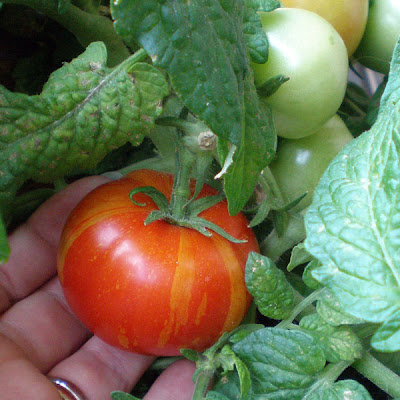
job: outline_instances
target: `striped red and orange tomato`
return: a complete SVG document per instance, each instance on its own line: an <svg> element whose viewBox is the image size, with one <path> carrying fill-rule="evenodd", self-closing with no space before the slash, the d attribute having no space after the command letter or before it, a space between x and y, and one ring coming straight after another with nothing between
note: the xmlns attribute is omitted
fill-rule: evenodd
<svg viewBox="0 0 400 400"><path fill-rule="evenodd" d="M157 208L151 199L142 194L136 194L134 199L147 205L143 207L135 205L128 196L133 187L154 186L170 198L173 181L172 175L148 170L140 170L129 174L122 179L105 184L97 188L84 198L71 214L64 229L58 253L58 273L67 301L80 320L95 334L114 346L143 354L162 355L178 355L181 348L189 348L201 351L213 344L224 332L231 330L241 323L251 301L244 282L244 269L249 251L258 251L258 245L244 215L229 216L225 200L202 212L200 216L218 225L234 237L247 240L247 243L235 244L215 233L211 237L207 237L192 229L172 225L164 221L155 221L145 227L144 222L149 212ZM212 195L217 193L210 187L205 185L200 196Z"/></svg>

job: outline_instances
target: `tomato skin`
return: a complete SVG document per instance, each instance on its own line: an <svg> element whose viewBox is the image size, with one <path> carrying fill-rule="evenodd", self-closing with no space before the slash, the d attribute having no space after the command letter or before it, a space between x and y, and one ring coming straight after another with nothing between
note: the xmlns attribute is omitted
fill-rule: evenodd
<svg viewBox="0 0 400 400"><path fill-rule="evenodd" d="M285 7L306 9L319 15L331 23L341 36L345 43L349 57L353 54L360 42L364 32L367 21L369 4L368 0L326 0L322 1L308 0L283 0L282 3Z"/></svg>
<svg viewBox="0 0 400 400"><path fill-rule="evenodd" d="M361 42L355 53L355 59L365 66L380 73L389 74L390 63L395 46L400 34L400 0L375 0L371 5L366 28Z"/></svg>
<svg viewBox="0 0 400 400"><path fill-rule="evenodd" d="M70 216L64 229L58 255L58 273L67 300L77 317L95 334L111 345L138 353L162 356L179 355L180 348L190 348L201 351L213 344L223 332L232 330L242 321L251 300L244 283L244 270L249 251L258 251L258 244L243 215L229 216L226 201L221 202L199 215L217 224L233 236L248 241L242 244L234 244L215 233L209 238L192 229L179 227L163 221L156 221L144 227L144 221L150 211L157 209L152 200L142 194L135 195L135 200L146 203L145 207L136 206L129 198L129 192L136 187L152 185L170 197L173 180L172 175L148 170L140 170L127 175L122 179L100 186L83 199ZM201 191L201 196L215 194L214 190L207 186Z"/></svg>
<svg viewBox="0 0 400 400"><path fill-rule="evenodd" d="M285 201L288 203L295 200L306 192L309 193L291 210L296 212L300 211L309 206L312 201L312 194L323 173L332 160L353 137L341 118L337 114L322 127L322 128L312 135L301 139L290 139L282 140L278 148L277 157L270 165L271 171L281 191Z"/></svg>
<svg viewBox="0 0 400 400"><path fill-rule="evenodd" d="M336 113L344 97L347 84L348 72L348 60L347 51L343 41L335 29L324 19L316 14L306 10L290 8L280 8L271 12L259 13L264 29L269 41L269 60L263 64L251 64L254 74L255 84L259 87L271 78L281 74L288 76L290 80L286 82L272 95L261 100L271 106L278 136L289 138L298 138L308 136L318 129Z"/></svg>

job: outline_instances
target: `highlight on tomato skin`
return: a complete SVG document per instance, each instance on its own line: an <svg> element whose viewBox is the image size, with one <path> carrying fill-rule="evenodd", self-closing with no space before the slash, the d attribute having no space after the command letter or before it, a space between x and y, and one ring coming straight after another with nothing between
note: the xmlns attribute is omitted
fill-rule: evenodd
<svg viewBox="0 0 400 400"><path fill-rule="evenodd" d="M241 323L251 301L244 282L244 271L248 254L252 251L259 251L256 239L244 215L229 216L227 202L223 201L202 212L200 216L218 225L235 238L244 239L245 243L233 243L214 232L210 238L192 229L172 225L164 221L156 221L145 226L144 221L150 211L156 209L154 202L142 194L135 195L135 200L146 205L142 207L134 204L128 196L134 187L153 185L169 198L172 190L173 176L165 173L148 170L132 172L120 180L108 183L97 188L82 200L71 214L64 228L58 254L58 273L67 300L74 313L92 332L110 344L129 351L160 356L179 355L181 347L202 351L209 347L225 332L233 329ZM199 196L205 196L217 194L211 187L205 186Z"/></svg>

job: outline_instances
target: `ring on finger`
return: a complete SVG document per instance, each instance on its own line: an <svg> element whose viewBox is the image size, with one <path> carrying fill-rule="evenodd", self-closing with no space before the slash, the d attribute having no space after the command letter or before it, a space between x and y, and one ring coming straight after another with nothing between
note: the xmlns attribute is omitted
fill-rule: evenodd
<svg viewBox="0 0 400 400"><path fill-rule="evenodd" d="M57 386L57 390L58 390L63 400L87 400L86 396L85 396L77 386L68 380L56 377L49 377L50 380Z"/></svg>

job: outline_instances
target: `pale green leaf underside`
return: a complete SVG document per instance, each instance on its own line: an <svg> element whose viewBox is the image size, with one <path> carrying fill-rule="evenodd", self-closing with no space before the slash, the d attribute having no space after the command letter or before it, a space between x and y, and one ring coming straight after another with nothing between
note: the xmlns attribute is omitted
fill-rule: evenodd
<svg viewBox="0 0 400 400"><path fill-rule="evenodd" d="M50 182L58 178L77 171L95 166L109 151L128 142L139 145L144 135L154 126L154 120L160 113L160 102L167 93L167 84L162 74L149 64L125 62L113 70L106 67L107 54L104 44L98 42L90 45L83 54L53 73L45 85L41 94L36 96L14 93L0 86L0 205L4 206L14 195L19 186L29 178L42 182Z"/></svg>
<svg viewBox="0 0 400 400"><path fill-rule="evenodd" d="M379 116L373 127L351 143L335 158L323 176L315 192L314 200L305 218L307 234L306 249L321 262L321 266L313 271L313 277L331 289L340 301L344 311L364 320L374 322L383 322L400 309L400 116L400 41L394 55L388 84L383 97Z"/></svg>

